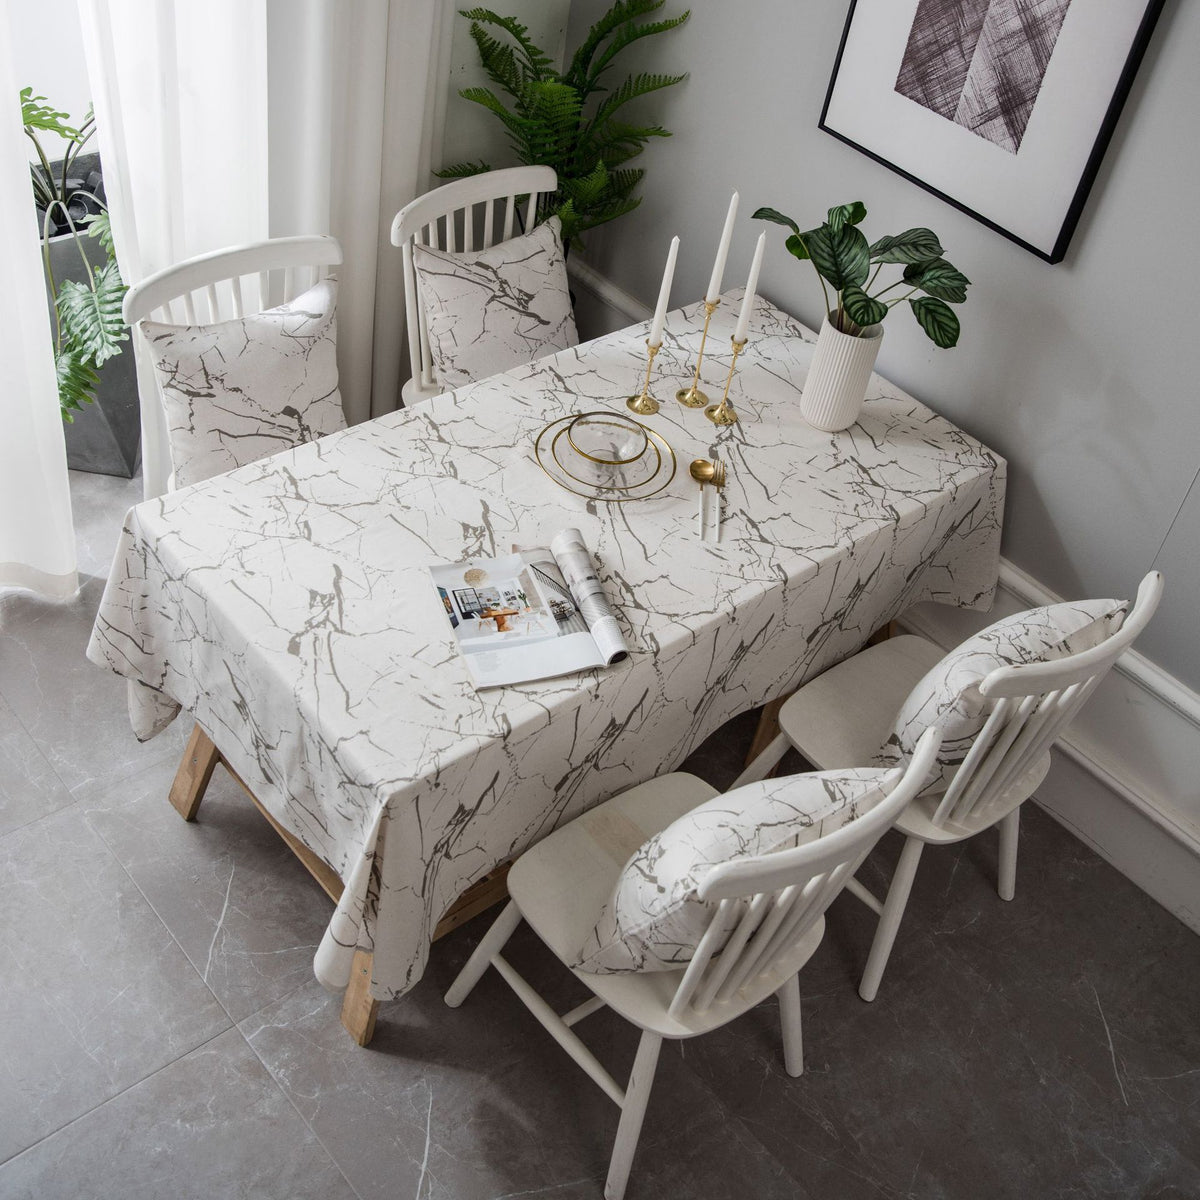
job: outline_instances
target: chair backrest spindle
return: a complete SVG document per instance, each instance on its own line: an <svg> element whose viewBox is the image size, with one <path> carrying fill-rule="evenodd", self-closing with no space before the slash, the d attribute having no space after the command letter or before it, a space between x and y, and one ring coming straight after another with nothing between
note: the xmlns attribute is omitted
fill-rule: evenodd
<svg viewBox="0 0 1200 1200"><path fill-rule="evenodd" d="M413 377L404 389L406 403L436 394L438 387L432 366L427 327L412 255L413 245L423 245L450 252L471 252L488 248L523 231L514 229L518 196L529 195L525 232L529 232L539 196L556 191L558 178L552 167L540 166L508 168L452 181L408 203L394 218L391 233L392 244L402 248L407 330ZM476 207L484 203L481 239L477 230ZM504 205L502 224L494 211L497 201Z"/></svg>
<svg viewBox="0 0 1200 1200"><path fill-rule="evenodd" d="M1060 659L996 668L983 679L978 688L988 706L988 717L931 817L936 826L951 820L960 823L1005 805L1006 794L1027 773L1034 769L1122 654L1142 631L1157 607L1162 587L1162 576L1152 571L1142 582L1131 611L1098 646Z"/></svg>
<svg viewBox="0 0 1200 1200"><path fill-rule="evenodd" d="M931 729L921 737L911 762L903 774L897 769L885 782L888 792L876 806L833 833L793 849L739 859L713 867L699 884L699 897L719 903L673 996L669 1012L678 1019L689 1008L701 1014L714 1004L725 1004L750 982L776 967L786 977L788 960L804 936L821 917L869 851L918 792L932 766L940 743L940 733Z"/></svg>

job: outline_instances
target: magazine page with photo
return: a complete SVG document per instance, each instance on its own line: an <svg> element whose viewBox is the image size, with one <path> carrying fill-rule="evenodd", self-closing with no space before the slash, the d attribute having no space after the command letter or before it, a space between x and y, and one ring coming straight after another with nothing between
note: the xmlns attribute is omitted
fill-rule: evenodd
<svg viewBox="0 0 1200 1200"><path fill-rule="evenodd" d="M571 528L560 532L546 548L518 549L508 556L429 567L445 615L477 688L525 682L611 665L627 657L627 647L579 530Z"/></svg>

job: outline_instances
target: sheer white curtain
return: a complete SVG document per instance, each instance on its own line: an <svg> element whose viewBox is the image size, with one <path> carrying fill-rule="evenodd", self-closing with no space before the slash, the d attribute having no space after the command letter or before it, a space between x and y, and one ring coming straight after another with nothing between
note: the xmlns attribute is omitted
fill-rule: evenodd
<svg viewBox="0 0 1200 1200"><path fill-rule="evenodd" d="M398 407L404 330L403 281L400 254L390 243L390 224L397 210L429 186L434 102L446 85L437 68L443 23L438 0L269 0L271 236L328 230L340 239L344 254L339 290L339 376L348 419L352 424Z"/></svg>
<svg viewBox="0 0 1200 1200"><path fill-rule="evenodd" d="M185 258L224 246L261 240L268 236L266 33L266 0L80 0L80 12L116 253L125 280L130 284ZM164 493L170 470L164 418L157 397L151 365L139 354L144 494L148 498Z"/></svg>
<svg viewBox="0 0 1200 1200"><path fill-rule="evenodd" d="M129 282L208 249L291 234L331 232L341 240L345 261L339 273L339 373L348 419L355 423L394 408L398 403L404 318L399 257L387 241L391 217L429 178L431 62L437 62L438 0L144 0L79 0L118 257ZM163 422L148 364L139 364L146 497L164 492L169 469Z"/></svg>
<svg viewBox="0 0 1200 1200"><path fill-rule="evenodd" d="M77 587L75 551L64 440L58 404L50 325L26 146L22 128L7 13L0 10L0 228L6 229L6 279L0 291L0 358L5 372L0 390L0 587L17 586L60 598L73 594Z"/></svg>

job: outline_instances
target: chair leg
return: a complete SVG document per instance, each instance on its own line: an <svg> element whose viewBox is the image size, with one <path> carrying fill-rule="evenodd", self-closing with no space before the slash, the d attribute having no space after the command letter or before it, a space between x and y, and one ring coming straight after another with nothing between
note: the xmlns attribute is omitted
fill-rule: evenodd
<svg viewBox="0 0 1200 1200"><path fill-rule="evenodd" d="M766 748L751 761L733 783L729 790L763 779L774 769L785 755L791 744L786 734L781 732L768 744Z"/></svg>
<svg viewBox="0 0 1200 1200"><path fill-rule="evenodd" d="M622 1200L628 1179L656 1069L662 1038L649 1031L643 1031L628 1084L604 1192L605 1200Z"/></svg>
<svg viewBox="0 0 1200 1200"><path fill-rule="evenodd" d="M801 1004L797 973L777 991L780 1006L780 1010L785 1068L789 1076L799 1077L803 1071Z"/></svg>
<svg viewBox="0 0 1200 1200"><path fill-rule="evenodd" d="M497 919L480 942L460 973L446 993L444 999L446 1004L451 1007L460 1006L485 972L496 954L501 950L520 924L521 914L515 902L510 900Z"/></svg>
<svg viewBox="0 0 1200 1200"><path fill-rule="evenodd" d="M883 973L889 958L911 889L924 845L918 838L907 838L886 897L859 990L860 997L866 1001L874 1001Z"/></svg>
<svg viewBox="0 0 1200 1200"><path fill-rule="evenodd" d="M1002 900L1009 901L1014 899L1019 835L1020 805L999 823L999 853L998 894Z"/></svg>

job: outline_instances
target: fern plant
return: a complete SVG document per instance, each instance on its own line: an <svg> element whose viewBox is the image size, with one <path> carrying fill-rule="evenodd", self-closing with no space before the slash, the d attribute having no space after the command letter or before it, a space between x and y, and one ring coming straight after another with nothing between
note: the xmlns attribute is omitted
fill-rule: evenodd
<svg viewBox="0 0 1200 1200"><path fill-rule="evenodd" d="M661 125L639 125L625 118L625 106L635 99L682 82L686 74L642 73L628 76L612 88L604 77L619 54L635 41L674 29L685 22L691 13L654 21L642 20L663 7L664 0L617 0L590 30L563 73L556 71L549 56L532 42L526 25L482 7L463 11L485 71L506 100L489 87L472 87L460 91L460 97L489 109L504 126L519 162L552 166L557 172L558 191L539 199L537 221L559 215L565 251L580 243L583 232L632 211L641 201L634 193L645 169L627 166L652 139L671 136ZM437 171L439 178L462 178L492 169L487 162L466 162Z"/></svg>
<svg viewBox="0 0 1200 1200"><path fill-rule="evenodd" d="M34 96L29 86L20 91L24 129L36 148L39 162L31 166L35 202L43 220L43 260L48 283L55 300L55 362L61 413L65 421L73 422L73 413L95 399L99 368L109 359L119 354L128 335L121 311L126 288L117 266L106 205L94 192L71 186L71 169L95 130L91 108L79 128L68 125L69 115L48 105L44 96ZM85 283L67 280L57 287L51 264L49 239L61 228L72 237L84 264ZM58 173L53 169L38 134L54 133L68 142ZM93 245L92 253L101 261L93 265L84 238Z"/></svg>

